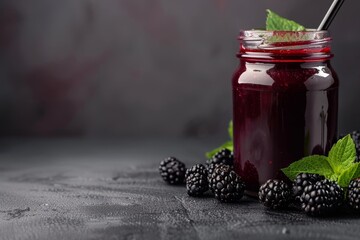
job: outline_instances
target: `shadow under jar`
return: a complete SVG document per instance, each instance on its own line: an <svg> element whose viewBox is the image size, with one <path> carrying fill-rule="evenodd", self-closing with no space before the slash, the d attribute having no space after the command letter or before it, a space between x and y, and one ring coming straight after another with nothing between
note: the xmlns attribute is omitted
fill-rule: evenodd
<svg viewBox="0 0 360 240"><path fill-rule="evenodd" d="M332 56L330 44L331 40L328 31L285 32L281 31L242 31L240 35L240 50L238 54L240 64L232 79L233 95L233 111L235 171L245 180L248 195L256 195L260 185L272 178L286 179L280 169L286 167L293 162L311 154L327 154L336 139L337 135L338 95L339 82L337 76L330 63Z"/></svg>

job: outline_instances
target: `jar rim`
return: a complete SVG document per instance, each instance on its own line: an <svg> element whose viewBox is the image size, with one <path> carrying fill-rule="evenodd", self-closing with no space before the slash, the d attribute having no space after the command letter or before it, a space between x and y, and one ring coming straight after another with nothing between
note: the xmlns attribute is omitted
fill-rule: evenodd
<svg viewBox="0 0 360 240"><path fill-rule="evenodd" d="M331 41L332 39L329 32L324 30L319 31L312 29L314 30L300 31L277 31L255 30L249 30L241 31L239 36L240 44L240 50L237 56L242 58L265 59L287 58L288 59L300 58L305 59L329 59L332 57L331 48Z"/></svg>
<svg viewBox="0 0 360 240"><path fill-rule="evenodd" d="M241 30L240 32L239 39L242 40L263 39L269 38L273 38L275 36L279 38L274 39L272 40L285 41L295 41L307 39L308 40L313 40L326 39L330 38L330 34L328 30L324 30L309 29L305 31L281 31L275 30L277 31L259 30Z"/></svg>
<svg viewBox="0 0 360 240"><path fill-rule="evenodd" d="M314 29L310 29L306 31L277 31L255 30L246 30L240 31L239 39L242 45L246 48L250 48L250 49L255 47L259 49L279 49L310 48L317 47L323 45L328 45L332 39L330 35L329 31L324 30L318 31Z"/></svg>

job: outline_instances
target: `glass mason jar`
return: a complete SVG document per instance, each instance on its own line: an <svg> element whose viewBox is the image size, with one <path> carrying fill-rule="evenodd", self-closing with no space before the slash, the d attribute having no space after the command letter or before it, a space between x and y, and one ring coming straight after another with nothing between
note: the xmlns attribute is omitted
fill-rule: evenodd
<svg viewBox="0 0 360 240"><path fill-rule="evenodd" d="M285 32L277 31L255 31L244 31L240 33L240 50L238 54L241 63L233 76L232 82L233 92L233 121L235 170L243 179L246 183L249 195L257 193L259 186L271 178L285 179L280 169L305 156L316 154L327 154L336 139L337 134L338 94L339 82L337 76L330 63L332 56L330 44L331 40L328 31Z"/></svg>

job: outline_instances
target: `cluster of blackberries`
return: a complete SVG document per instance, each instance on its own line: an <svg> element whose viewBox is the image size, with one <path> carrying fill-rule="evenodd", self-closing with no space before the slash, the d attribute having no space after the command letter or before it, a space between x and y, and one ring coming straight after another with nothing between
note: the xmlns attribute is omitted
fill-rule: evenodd
<svg viewBox="0 0 360 240"><path fill-rule="evenodd" d="M279 209L288 207L292 203L300 206L303 211L309 215L314 216L324 216L335 212L336 210L347 202L349 206L356 210L360 210L360 179L352 180L348 188L348 196L346 197L343 189L336 183L316 174L301 173L295 179L291 186L288 184L281 180L268 180L265 184L260 187L259 194L259 200L267 207L274 209Z"/></svg>
<svg viewBox="0 0 360 240"><path fill-rule="evenodd" d="M191 196L197 197L201 196L209 190L213 193L215 198L222 202L235 202L241 199L244 195L245 185L241 178L237 175L233 169L233 153L227 149L221 149L215 156L208 160L206 166L202 164L197 164L186 170L185 165L177 159L172 157L166 159L160 163L160 174L164 180L170 184L179 184L186 183L187 193Z"/></svg>

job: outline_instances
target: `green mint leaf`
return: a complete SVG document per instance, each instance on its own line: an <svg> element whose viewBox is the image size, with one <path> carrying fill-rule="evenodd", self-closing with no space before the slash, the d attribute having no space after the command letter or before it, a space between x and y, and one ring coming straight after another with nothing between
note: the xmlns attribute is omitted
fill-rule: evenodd
<svg viewBox="0 0 360 240"><path fill-rule="evenodd" d="M233 121L230 121L228 129L228 133L230 137L230 139L233 139Z"/></svg>
<svg viewBox="0 0 360 240"><path fill-rule="evenodd" d="M302 159L291 164L286 168L282 169L283 173L291 180L294 180L298 174L303 173L307 173L318 174L324 176L329 179L333 179L335 178L334 173L328 161L326 156L314 155L313 156L309 156Z"/></svg>
<svg viewBox="0 0 360 240"><path fill-rule="evenodd" d="M347 187L352 179L360 177L360 163L355 163L356 153L355 145L353 140L349 134L347 136L339 140L331 149L328 157L324 156L315 155L303 158L302 160L293 163L287 168L281 170L292 180L300 173L313 173L322 175L326 177L327 179L335 181L342 187Z"/></svg>
<svg viewBox="0 0 360 240"><path fill-rule="evenodd" d="M328 160L329 163L336 174L341 175L344 171L352 166L355 160L356 156L356 150L354 142L350 135L348 135L338 141L331 149L329 153Z"/></svg>
<svg viewBox="0 0 360 240"><path fill-rule="evenodd" d="M218 152L224 148L229 149L227 150L233 151L233 141L231 141L233 140L229 141L225 143L219 147L211 151L206 153L206 157L209 159L211 158Z"/></svg>
<svg viewBox="0 0 360 240"><path fill-rule="evenodd" d="M350 167L343 171L342 172L337 181L340 186L343 187L347 188L351 180L355 178L354 177L358 170L360 165L360 163L354 163L356 164L352 164Z"/></svg>
<svg viewBox="0 0 360 240"><path fill-rule="evenodd" d="M279 31L305 31L306 29L305 27L293 21L282 17L268 9L267 12L268 13L266 23L266 30L270 31L274 31L278 30Z"/></svg>
<svg viewBox="0 0 360 240"><path fill-rule="evenodd" d="M355 179L360 178L360 165L355 172L352 178L353 179ZM356 164L358 164L357 162Z"/></svg>

